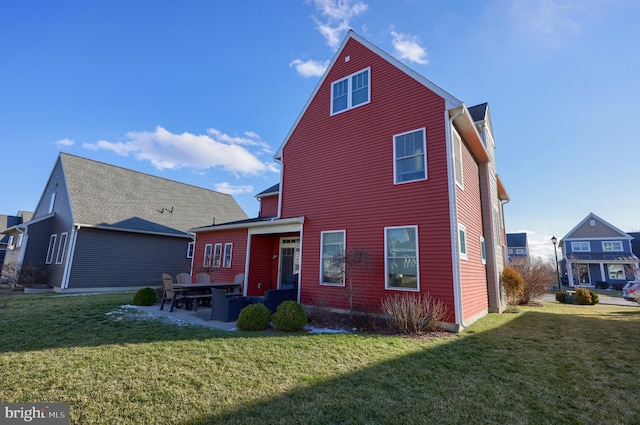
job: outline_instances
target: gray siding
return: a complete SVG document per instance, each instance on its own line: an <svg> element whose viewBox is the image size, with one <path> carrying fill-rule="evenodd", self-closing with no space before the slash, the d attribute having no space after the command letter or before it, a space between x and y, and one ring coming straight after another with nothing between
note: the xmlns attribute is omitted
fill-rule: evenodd
<svg viewBox="0 0 640 425"><path fill-rule="evenodd" d="M158 236L87 228L81 228L78 234L69 282L68 289L89 288L110 288L140 286L162 286L161 273L168 273L174 276L178 273L190 271L191 260L186 258L187 246L190 239L184 238Z"/></svg>

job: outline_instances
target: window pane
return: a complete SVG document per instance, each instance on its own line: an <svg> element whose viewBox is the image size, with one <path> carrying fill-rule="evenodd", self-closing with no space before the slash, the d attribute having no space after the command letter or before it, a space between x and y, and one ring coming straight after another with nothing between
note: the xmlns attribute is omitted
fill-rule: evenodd
<svg viewBox="0 0 640 425"><path fill-rule="evenodd" d="M368 79L368 71L364 71L352 77L352 106L356 106L363 103L367 102L369 97L368 86L369 86Z"/></svg>
<svg viewBox="0 0 640 425"><path fill-rule="evenodd" d="M387 256L388 286L406 288L417 289L417 256L416 233L415 228L395 228L393 229L387 229Z"/></svg>
<svg viewBox="0 0 640 425"><path fill-rule="evenodd" d="M333 113L341 111L348 108L348 78L333 84L332 95L333 107L332 111Z"/></svg>
<svg viewBox="0 0 640 425"><path fill-rule="evenodd" d="M321 283L340 284L344 284L343 277L343 269L339 264L335 264L335 257L342 254L344 251L344 232L340 231L341 232L328 232L322 233L322 251L321 255L322 259L322 270Z"/></svg>
<svg viewBox="0 0 640 425"><path fill-rule="evenodd" d="M395 158L396 182L403 182L422 179L426 179L425 154L426 150L425 145L424 130L417 131L393 137L395 142Z"/></svg>

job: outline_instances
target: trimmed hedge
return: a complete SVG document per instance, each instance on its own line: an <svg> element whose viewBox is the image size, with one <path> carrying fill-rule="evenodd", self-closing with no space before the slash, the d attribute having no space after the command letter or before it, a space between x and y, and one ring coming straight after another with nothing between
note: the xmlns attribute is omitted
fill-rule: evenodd
<svg viewBox="0 0 640 425"><path fill-rule="evenodd" d="M272 321L276 329L285 332L293 332L302 330L307 323L307 317L303 307L295 301L288 300L290 301L285 301L279 305L276 311L272 316Z"/></svg>
<svg viewBox="0 0 640 425"><path fill-rule="evenodd" d="M269 326L271 318L271 311L263 304L258 303L254 304L250 304L241 310L237 322L237 328L242 331L257 331L267 329Z"/></svg>
<svg viewBox="0 0 640 425"><path fill-rule="evenodd" d="M139 289L134 295L133 300L133 305L142 306L150 306L156 303L158 297L155 289L148 287Z"/></svg>

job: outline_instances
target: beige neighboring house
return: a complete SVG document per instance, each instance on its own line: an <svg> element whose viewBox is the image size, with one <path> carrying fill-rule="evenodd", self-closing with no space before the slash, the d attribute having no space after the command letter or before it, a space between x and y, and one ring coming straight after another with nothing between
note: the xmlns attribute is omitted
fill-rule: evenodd
<svg viewBox="0 0 640 425"><path fill-rule="evenodd" d="M34 263L46 267L47 283L57 291L102 291L162 285L161 273L174 274L190 271L194 237L188 229L205 225L246 219L247 215L230 195L154 176L65 153L60 153L32 217L28 220L8 227L2 233L17 244L6 252L5 264L21 264ZM2 276L7 279L7 271L14 267L3 267Z"/></svg>

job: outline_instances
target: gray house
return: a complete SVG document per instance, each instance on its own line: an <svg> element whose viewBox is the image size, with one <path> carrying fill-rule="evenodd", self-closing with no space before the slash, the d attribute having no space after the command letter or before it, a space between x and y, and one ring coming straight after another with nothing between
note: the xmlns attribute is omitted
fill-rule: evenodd
<svg viewBox="0 0 640 425"><path fill-rule="evenodd" d="M212 191L68 154L60 153L31 220L8 228L3 233L22 242L6 252L5 264L24 265L29 263L46 267L47 283L57 291L109 290L161 285L161 273L175 274L190 271L193 242L193 236L188 229L205 225L245 219L247 215L230 195ZM8 277L5 270L12 267L3 267L2 277Z"/></svg>
<svg viewBox="0 0 640 425"><path fill-rule="evenodd" d="M522 233L506 233L507 247L507 258L510 263L514 261L523 260L528 260L529 256L528 238L526 233L522 232Z"/></svg>
<svg viewBox="0 0 640 425"><path fill-rule="evenodd" d="M6 253L7 249L13 249L17 245L21 245L21 240L17 240L10 236L2 233L8 228L30 220L33 214L32 212L18 211L17 215L0 215L0 265L2 264Z"/></svg>

